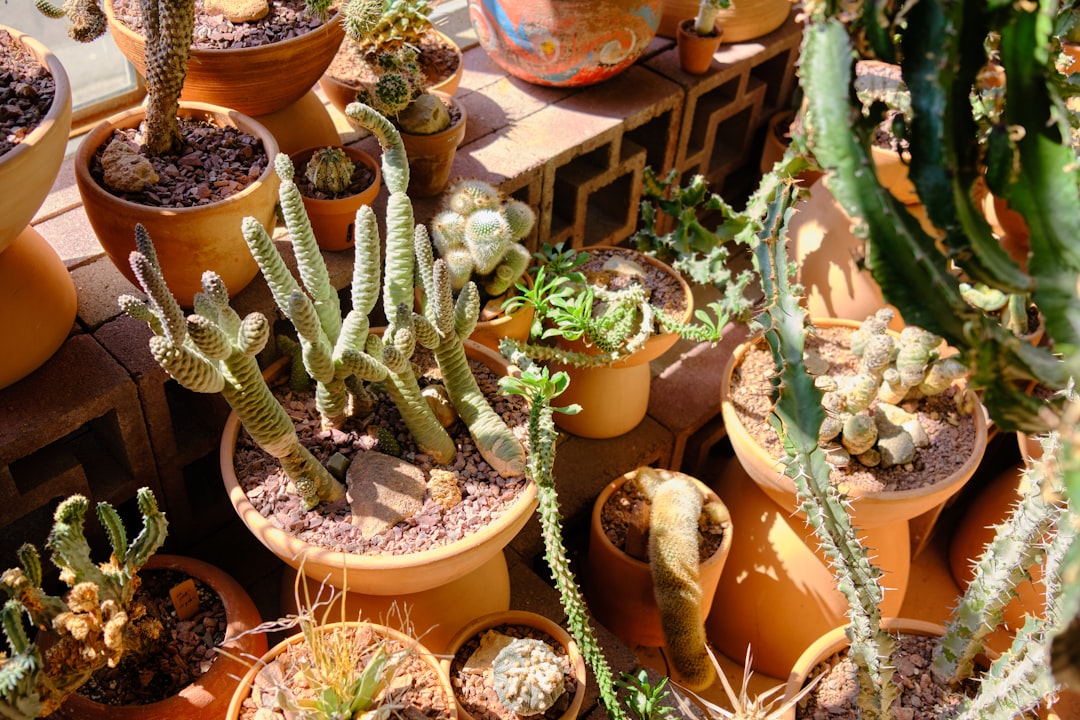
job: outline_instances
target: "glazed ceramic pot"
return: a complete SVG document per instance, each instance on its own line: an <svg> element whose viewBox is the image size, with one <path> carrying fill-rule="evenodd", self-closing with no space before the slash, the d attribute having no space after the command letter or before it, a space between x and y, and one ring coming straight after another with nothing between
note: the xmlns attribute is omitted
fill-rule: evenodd
<svg viewBox="0 0 1080 720"><path fill-rule="evenodd" d="M322 250L333 251L345 250L354 246L353 234L356 212L364 205L370 206L377 196L381 186L381 175L379 163L367 153L356 148L345 146L340 148L355 164L367 167L373 178L369 186L356 194L340 198L321 199L302 196L303 205L319 246ZM290 155L297 177L302 177L308 161L314 152L326 146L307 147Z"/></svg>
<svg viewBox="0 0 1080 720"><path fill-rule="evenodd" d="M527 82L546 86L571 87L593 85L623 72L643 54L654 37L660 18L662 0L630 0L618 3L602 2L595 0L469 0L469 17L480 44L494 62L512 75Z"/></svg>
<svg viewBox="0 0 1080 720"><path fill-rule="evenodd" d="M268 159L267 165L255 181L240 192L223 200L202 206L182 208L162 208L143 205L114 196L99 184L90 171L91 161L98 148L107 142L114 130L137 127L145 117L145 108L138 107L111 117L91 130L79 146L74 163L76 180L90 224L110 260L129 281L138 285L128 259L135 249L135 225L140 224L146 228L154 244L165 281L182 306L191 307L196 293L201 291L201 278L204 271L213 270L221 276L232 297L250 283L258 272L258 267L242 235L241 227L244 217L252 217L271 230L276 224L275 208L279 183L272 162L279 148L272 134L252 118L229 109L198 103L181 103L180 115L235 127L260 139Z"/></svg>
<svg viewBox="0 0 1080 720"><path fill-rule="evenodd" d="M654 582L649 564L630 555L614 545L606 534L602 519L604 506L615 493L635 476L633 470L609 483L595 500L591 516L586 572L586 593L590 611L598 621L631 646L661 647L665 645L660 610L654 591ZM725 527L722 542L712 555L700 562L698 570L698 582L701 593L701 619L709 614L719 580L732 545L732 523ZM707 501L723 502L710 488L695 478L690 478ZM687 477L681 473L671 473Z"/></svg>
<svg viewBox="0 0 1080 720"><path fill-rule="evenodd" d="M551 619L533 612L518 610L510 610L503 612L494 613L475 619L464 627L450 640L442 661L442 666L454 687L459 717L463 720L473 720L474 716L464 706L457 692L456 676L460 667L469 659L455 657L462 648L483 635L486 631L515 626L537 631L548 638L539 637L553 646L557 645L563 649L561 653L569 656L570 667L576 681L576 685L564 712L556 717L560 720L574 720L578 715L584 702L587 679L585 663L576 643L567 631ZM524 637L533 636L526 630ZM547 713L541 717L552 717Z"/></svg>
<svg viewBox="0 0 1080 720"><path fill-rule="evenodd" d="M717 25L724 29L724 43L741 43L761 37L777 29L785 22L792 11L792 3L787 0L743 0L737 4L732 2L728 8L719 10ZM683 19L696 16L700 0L664 0L661 18L657 34L666 37L673 38L677 36L678 25Z"/></svg>
<svg viewBox="0 0 1080 720"><path fill-rule="evenodd" d="M396 643L399 647L411 649L411 655L420 659L427 672L431 672L446 704L446 712L437 716L441 720L455 720L458 716L453 693L449 680L438 658L424 645L417 640L394 628L373 623L337 622L319 626L317 632L336 633L355 631L368 625L379 637ZM262 687L257 679L262 670L279 658L301 646L305 641L304 634L295 634L283 640L261 656L241 678L223 717L227 720L238 720L244 701L251 696L253 687Z"/></svg>
<svg viewBox="0 0 1080 720"><path fill-rule="evenodd" d="M244 664L223 654L217 654L209 670L174 696L151 704L126 706L106 705L92 701L78 694L72 695L52 717L68 720L176 720L217 720L223 716L237 687L237 679L245 670ZM264 633L251 633L237 639L240 634L259 626L262 621L255 603L237 581L219 568L197 559L171 555L153 555L144 567L145 570L170 570L185 574L204 583L217 593L224 604L227 624L226 637L223 647L235 655L258 657L267 651L267 639Z"/></svg>
<svg viewBox="0 0 1080 720"><path fill-rule="evenodd" d="M713 35L701 36L694 30L695 18L687 18L680 22L677 28L677 49L680 67L685 72L692 74L704 74L711 66L714 55L718 49L722 38L722 28L718 25Z"/></svg>
<svg viewBox="0 0 1080 720"><path fill-rule="evenodd" d="M71 124L72 101L69 79L59 59L42 43L15 29L1 26L47 70L54 80L54 101L39 124L18 144L0 157L0 186L5 189L0 195L0 323L5 329L5 352L0 355L0 388L13 384L39 367L61 346L73 327L77 306L75 287L63 261L42 235L30 227L30 223L52 188L63 160Z"/></svg>

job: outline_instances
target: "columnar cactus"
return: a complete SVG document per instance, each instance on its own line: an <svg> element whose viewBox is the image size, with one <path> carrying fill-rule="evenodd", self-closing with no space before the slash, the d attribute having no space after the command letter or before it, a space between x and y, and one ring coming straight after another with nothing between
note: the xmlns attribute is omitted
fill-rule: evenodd
<svg viewBox="0 0 1080 720"><path fill-rule="evenodd" d="M520 243L531 231L535 223L535 212L526 204L513 198L504 199L499 191L488 183L477 180L461 180L452 185L445 196L443 209L431 220L431 237L439 256L447 264L453 290L458 291L472 278L489 297L496 297L506 292L522 277L531 258L527 249Z"/></svg>
<svg viewBox="0 0 1080 720"><path fill-rule="evenodd" d="M564 672L559 657L550 646L541 640L529 638L516 638L497 654L493 662L494 689L500 701L505 707L521 716L541 715L565 693Z"/></svg>
<svg viewBox="0 0 1080 720"><path fill-rule="evenodd" d="M341 147L324 147L313 152L304 169L305 177L320 191L331 194L337 194L346 191L350 186L355 168L355 164Z"/></svg>
<svg viewBox="0 0 1080 720"><path fill-rule="evenodd" d="M99 669L117 664L126 654L145 652L160 633L161 625L133 600L139 585L137 573L164 541L168 524L149 488L140 488L136 500L144 522L140 534L129 542L119 513L108 503L98 503L97 512L113 550L109 560L95 564L83 530L89 501L81 495L72 495L58 506L47 543L62 580L70 589L63 598L48 595L42 588L43 573L38 550L28 543L19 549L20 566L0 574L0 586L9 598L0 611L0 620L11 654L0 654L0 716L16 719L43 717L55 710ZM28 638L23 622L24 614L38 631L55 633L58 641L44 652Z"/></svg>
<svg viewBox="0 0 1080 720"><path fill-rule="evenodd" d="M716 23L721 9L727 8L730 4L729 0L701 0L698 9L694 24L694 29L697 34L703 36L713 35L716 31Z"/></svg>
<svg viewBox="0 0 1080 720"><path fill-rule="evenodd" d="M195 392L221 393L256 443L279 461L303 498L305 507L311 509L321 502L334 502L344 497L344 487L301 445L291 418L273 395L262 375L256 356L265 346L270 334L270 324L262 313L252 313L241 319L229 305L227 289L219 276L208 270L203 276L203 291L195 296L195 313L186 318L163 278L150 237L142 226L136 226L136 250L131 255L131 267L148 298L144 301L130 295L120 296L119 305L133 318L147 322L155 334L150 340L150 350L156 361L183 386Z"/></svg>

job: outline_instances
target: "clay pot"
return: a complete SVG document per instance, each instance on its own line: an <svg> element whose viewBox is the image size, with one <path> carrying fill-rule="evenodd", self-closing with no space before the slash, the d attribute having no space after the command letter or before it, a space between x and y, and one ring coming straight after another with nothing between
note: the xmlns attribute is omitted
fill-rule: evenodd
<svg viewBox="0 0 1080 720"><path fill-rule="evenodd" d="M253 217L266 228L272 229L276 223L275 208L279 183L272 162L279 149L275 139L261 124L249 117L228 109L199 103L182 103L180 116L203 119L224 126L233 126L259 138L268 157L267 165L257 180L240 192L224 200L202 206L176 209L146 206L113 196L95 180L90 171L91 159L101 145L106 143L114 130L139 126L145 115L145 108L139 107L123 112L104 121L90 131L79 146L74 165L76 180L90 224L110 260L131 283L138 284L129 263L129 254L135 250L135 225L143 224L154 243L165 281L182 306L191 307L195 293L201 292L201 276L204 271L213 270L221 276L232 297L241 291L258 274L258 267L243 238L240 225L245 217Z"/></svg>
<svg viewBox="0 0 1080 720"><path fill-rule="evenodd" d="M730 658L744 657L748 646L752 648L753 671L775 678L785 678L804 649L829 629L847 624L848 602L836 587L836 579L814 533L803 518L776 504L748 476L734 457L710 483L727 507L739 532L735 534L705 626L710 643ZM909 528L905 520L870 528L858 528L857 535L883 573L882 586L889 588L880 604L883 616L899 614L909 583L911 564Z"/></svg>
<svg viewBox="0 0 1080 720"><path fill-rule="evenodd" d="M173 720L180 717L186 720L217 720L223 716L237 687L237 678L245 669L245 664L219 653L209 670L175 696L147 705L119 706L99 704L77 694L72 695L52 717L74 720ZM262 621L254 602L235 579L217 567L193 558L169 555L155 555L145 564L144 569L175 570L202 581L216 592L224 604L227 622L225 648L234 655L260 656L267 651L266 634L252 633L235 640L238 635L258 626Z"/></svg>
<svg viewBox="0 0 1080 720"><path fill-rule="evenodd" d="M409 166L409 177L408 192L411 197L432 197L441 193L448 183L453 163L458 147L463 140L466 128L467 116L464 106L449 95L439 92L433 92L449 107L456 107L461 116L445 130L429 135L417 135L401 131L400 135L405 148Z"/></svg>
<svg viewBox="0 0 1080 720"><path fill-rule="evenodd" d="M631 646L661 647L665 644L650 566L613 545L605 533L602 521L603 508L611 496L635 476L632 470L607 485L594 502L591 516L587 563L584 576L587 582L586 592L590 611L599 622ZM699 563L699 584L702 594L701 609L702 619L709 614L718 583L732 544L732 528L730 523L725 529L721 546L710 556ZM691 478L705 499L717 502L721 500L709 487L695 478Z"/></svg>
<svg viewBox="0 0 1080 720"><path fill-rule="evenodd" d="M534 84L562 87L578 87L591 85L613 77L627 69L646 51L656 32L662 4L661 0L634 0L618 3L601 3L589 0L469 0L469 17L480 44L493 61L513 76ZM694 13L681 14L680 19Z"/></svg>
<svg viewBox="0 0 1080 720"><path fill-rule="evenodd" d="M680 337L672 332L652 336L639 351L611 365L581 368L554 362L548 364L552 372L565 371L570 375L571 380L567 389L560 397L561 405L580 404L582 411L574 415L557 413L555 418L556 426L579 437L602 439L616 437L632 430L643 420L647 412L652 378L649 363L669 350ZM647 264L661 269L678 282L686 299L686 308L679 322L687 323L691 320L693 311L693 296L689 286L679 273L661 261L631 249L615 248L641 265ZM560 346L580 352L596 352L581 341L558 340ZM611 249L606 246L591 246L590 250Z"/></svg>
<svg viewBox="0 0 1080 720"><path fill-rule="evenodd" d="M940 506L963 486L978 467L985 449L987 434L985 411L980 407L973 415L975 436L973 453L955 472L924 487L909 490L886 492L868 492L849 487L847 494L850 504L853 523L862 528L871 528L913 518ZM738 416L730 400L730 390L734 372L753 343L762 341L761 337L742 344L733 352L725 369L721 387L723 420L736 455L748 474L781 508L794 512L797 507L794 482L783 473L779 460L768 455L761 446L750 436ZM861 323L851 320L817 318L813 322L816 327L844 327L855 329Z"/></svg>
<svg viewBox="0 0 1080 720"><path fill-rule="evenodd" d="M523 305L510 315L502 313L490 320L478 321L469 339L493 350L499 353L499 345L502 338L510 338L520 342L525 342L529 338L535 313L533 308L529 305ZM533 277L526 271L518 282L531 288L533 284ZM517 289L512 289L510 293L517 293Z"/></svg>
<svg viewBox="0 0 1080 720"><path fill-rule="evenodd" d="M289 154L313 146L323 147L340 144L341 136L323 101L312 89L298 100L280 109L252 117L268 129L277 141L280 151Z"/></svg>
<svg viewBox="0 0 1080 720"><path fill-rule="evenodd" d="M345 35L341 12L320 26L296 37L270 44L244 48L210 49L191 48L181 100L206 103L230 108L246 115L258 116L283 109L299 100L309 92L329 65ZM145 77L145 37L130 29L115 17L112 0L106 0L104 8L112 36L118 47L140 75Z"/></svg>
<svg viewBox="0 0 1080 720"><path fill-rule="evenodd" d="M381 637L395 641L412 650L413 654L421 659L428 669L435 674L439 686L443 691L448 709L442 720L456 720L458 715L450 682L438 658L424 645L415 639L393 628L373 623L345 622L338 622L319 626L319 631L331 633L357 628L363 625L370 625ZM280 642L260 657L248 670L240 680L224 715L225 720L238 720L243 702L251 695L252 688L260 671L287 650L304 642L304 634L295 634Z"/></svg>
<svg viewBox="0 0 1080 720"><path fill-rule="evenodd" d="M230 501L248 530L268 549L289 566L304 573L314 591L324 579L332 587L345 592L350 618L362 611L367 618L372 618L395 601L409 605L413 621L424 630L438 623L425 638L425 643L437 652L464 623L481 615L510 608L509 574L502 550L528 521L537 505L537 487L529 482L513 505L481 530L447 545L406 555L364 555L344 553L312 545L273 525L251 504L236 475L234 463L235 447L240 428L239 418L232 412L226 422L220 446L220 469ZM481 362L497 373L505 374L508 361L490 349L465 340L467 357ZM288 365L282 360L266 371L271 382L284 376ZM285 583L283 601L292 596L292 581Z"/></svg>
<svg viewBox="0 0 1080 720"><path fill-rule="evenodd" d="M351 103L356 101L357 89L356 85L349 82L348 78L336 77L329 70L320 77L318 82L321 89L333 106L344 114L346 107ZM426 87L429 92L439 92L454 96L459 86L464 70L464 64L462 51L452 38L433 28L429 32L436 34L442 44L454 49L458 57L457 68L453 74ZM356 52L354 45L347 42L338 47L338 53Z"/></svg>
<svg viewBox="0 0 1080 720"><path fill-rule="evenodd" d="M792 11L792 4L787 0L743 0L736 5L733 1L729 8L720 10L716 24L724 29L724 43L739 43L758 38L770 33L783 25ZM664 0L660 22L657 35L672 38L676 38L678 25L684 18L696 16L699 0Z"/></svg>
<svg viewBox="0 0 1080 720"><path fill-rule="evenodd" d="M365 165L373 175L372 183L359 193L342 198L320 199L302 196L303 204L319 246L322 250L339 251L355 246L353 232L356 214L360 207L366 205L370 206L377 196L381 186L380 164L366 152L349 146L339 146L356 165ZM326 147L321 145L306 148L290 155L297 177L301 177L308 161L316 150Z"/></svg>
<svg viewBox="0 0 1080 720"><path fill-rule="evenodd" d="M69 79L59 59L42 43L15 29L1 26L52 74L55 86L54 102L40 122L17 146L0 156L0 187L6 188L0 195L0 324L5 330L5 352L0 355L0 388L13 384L38 368L64 343L75 321L77 302L75 287L63 262L51 246L30 224L50 191L62 164L71 125L72 100Z"/></svg>
<svg viewBox="0 0 1080 720"><path fill-rule="evenodd" d="M587 679L585 663L576 643L566 630L545 616L532 612L517 610L508 610L487 615L474 620L460 630L448 644L442 666L453 686L455 678L455 666L460 663L455 656L463 647L486 631L504 626L523 626L537 630L547 635L565 650L565 654L569 656L572 670L577 682L576 688L569 701L569 705L564 713L558 716L559 720L573 720L577 717L584 702ZM459 698L455 695L459 717L463 720L473 720L473 717L461 703ZM459 661L463 664L468 658L463 658Z"/></svg>
<svg viewBox="0 0 1080 720"><path fill-rule="evenodd" d="M722 27L714 28L714 34L706 36L698 35L694 28L695 18L687 18L680 22L677 29L677 50L680 67L684 72L692 74L703 74L708 71L712 63L714 54L718 51L722 36Z"/></svg>

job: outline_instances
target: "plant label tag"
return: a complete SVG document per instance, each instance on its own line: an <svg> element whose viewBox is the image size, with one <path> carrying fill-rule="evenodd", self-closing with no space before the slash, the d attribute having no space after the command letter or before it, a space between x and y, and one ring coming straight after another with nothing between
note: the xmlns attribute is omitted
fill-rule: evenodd
<svg viewBox="0 0 1080 720"><path fill-rule="evenodd" d="M189 620L200 610L199 603L198 593L193 579L190 578L170 589L170 594L171 600L179 620Z"/></svg>

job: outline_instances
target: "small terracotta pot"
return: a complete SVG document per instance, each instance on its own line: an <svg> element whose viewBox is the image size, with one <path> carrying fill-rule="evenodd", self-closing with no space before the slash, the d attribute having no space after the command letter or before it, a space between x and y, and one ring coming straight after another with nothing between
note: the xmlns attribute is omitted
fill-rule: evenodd
<svg viewBox="0 0 1080 720"><path fill-rule="evenodd" d="M678 26L676 35L678 56L681 69L685 72L692 74L704 74L710 67L721 42L722 34L722 28L716 27L713 35L704 36L698 35L694 28L695 18L688 18L681 21Z"/></svg>
<svg viewBox="0 0 1080 720"><path fill-rule="evenodd" d="M729 8L720 10L716 24L724 28L724 43L741 43L761 37L781 27L792 12L792 3L787 0L742 0L738 5L731 3ZM683 19L696 15L700 0L664 0L660 22L657 35L675 39L679 22Z"/></svg>
<svg viewBox="0 0 1080 720"><path fill-rule="evenodd" d="M75 177L89 221L107 255L120 272L133 284L138 284L129 263L129 255L135 248L135 224L143 224L152 239L167 284L182 306L191 307L196 293L201 291L201 278L204 271L213 270L221 276L232 297L241 291L258 274L258 267L242 235L241 227L244 217L254 217L265 228L272 229L276 223L275 210L279 181L273 167L273 158L278 152L277 142L271 133L250 117L228 109L199 103L181 103L180 115L235 127L259 138L268 157L267 165L257 180L240 192L224 200L202 206L185 208L160 208L143 205L116 197L100 185L90 172L91 159L100 146L107 141L115 129L137 127L145 117L145 107L138 107L113 116L92 129L79 145L74 163Z"/></svg>
<svg viewBox="0 0 1080 720"><path fill-rule="evenodd" d="M449 107L456 107L460 113L460 118L445 130L429 135L416 135L404 132L400 133L409 163L409 175L408 194L413 197L432 197L441 193L448 183L457 149L464 137L467 121L467 114L463 105L455 100L452 96L439 92L433 92Z"/></svg>
<svg viewBox="0 0 1080 720"><path fill-rule="evenodd" d="M577 717L584 702L587 679L585 662L576 643L567 631L547 617L529 611L509 610L504 612L492 613L474 620L457 632L448 644L442 664L444 670L450 678L450 683L454 684L453 667L455 656L460 649L485 631L507 625L514 625L530 627L545 633L566 650L577 684L575 691L565 712L559 716L559 720L572 720ZM455 694L459 718L463 720L473 720L473 716L464 708Z"/></svg>
<svg viewBox="0 0 1080 720"><path fill-rule="evenodd" d="M630 555L614 546L604 531L602 516L604 506L614 493L634 478L634 471L623 475L607 485L594 502L591 517L586 572L589 609L599 622L629 644L657 648L666 644L661 625L660 611L654 592L654 585L649 564ZM709 614L718 583L732 545L732 528L730 523L725 529L721 547L699 564L699 584L701 591L701 616L703 620ZM721 502L720 498L707 486L695 478L690 478L707 501Z"/></svg>
<svg viewBox="0 0 1080 720"><path fill-rule="evenodd" d="M324 632L337 632L347 628L353 628L366 624L371 625L381 637L397 641L406 647L412 647L414 652L435 673L440 687L444 693L448 709L442 720L456 720L458 714L450 682L438 658L423 644L403 633L390 627L373 623L340 622L323 625L320 629ZM255 664L250 667L240 680L224 715L225 720L238 720L243 702L250 696L256 677L262 669L289 648L304 642L304 634L295 634L285 639L263 654Z"/></svg>
<svg viewBox="0 0 1080 720"><path fill-rule="evenodd" d="M217 720L223 716L237 687L237 677L245 670L245 665L219 653L208 671L173 697L147 705L117 706L100 704L77 694L71 696L52 717L74 720L195 720ZM224 604L227 622L225 647L234 655L257 657L267 652L266 634L253 633L236 640L231 639L263 622L254 602L235 579L217 567L193 558L169 555L155 555L144 565L145 569L176 570L204 582L218 594Z"/></svg>
<svg viewBox="0 0 1080 720"><path fill-rule="evenodd" d="M379 165L368 153L353 147L340 147L355 164L366 166L373 175L373 180L369 186L357 194L337 199L319 199L302 196L303 203L318 244L321 249L329 251L340 251L354 246L353 230L356 214L362 205L371 205L381 188L381 175ZM290 155L297 177L302 177L307 163L315 151L325 146L306 148Z"/></svg>
<svg viewBox="0 0 1080 720"><path fill-rule="evenodd" d="M310 91L331 61L345 35L341 12L319 27L287 40L253 47L221 49L191 48L181 100L191 102L200 102L227 107L247 115L256 116L280 110L299 100ZM145 77L145 38L116 19L112 0L106 0L104 8L112 36L118 47L140 75Z"/></svg>

